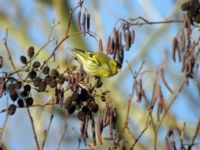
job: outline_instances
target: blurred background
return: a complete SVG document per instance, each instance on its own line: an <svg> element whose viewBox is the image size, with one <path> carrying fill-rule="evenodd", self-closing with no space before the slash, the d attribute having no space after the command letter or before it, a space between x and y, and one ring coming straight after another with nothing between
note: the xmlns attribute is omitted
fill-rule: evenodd
<svg viewBox="0 0 200 150"><path fill-rule="evenodd" d="M49 56L58 41L64 36L67 26L69 14L69 9L77 6L78 0L28 0L30 1L22 0L0 0L0 55L4 57L4 67L0 72L12 70L3 41L8 28L8 37L7 41L14 61L18 69L22 66L20 62L20 55L26 55L27 48L32 45L37 50L43 46L48 40L49 34L53 23L58 24L52 31L51 36L54 40L45 48L37 59L40 60ZM167 0L163 1L157 0L103 0L99 1L85 0L84 4L91 16L91 31L95 32L103 41L104 49L106 46L106 41L118 19L122 18L126 19L131 18L136 18L140 16L150 21L176 20L182 18L183 14L180 8L184 0ZM124 59L128 61L131 65L132 70L136 71L145 59L144 69L155 70L160 64L164 65L166 78L172 89L176 91L183 80L183 76L180 72L181 64L172 62L171 58L172 40L180 31L182 27L180 23L173 23L169 24L159 24L151 25L133 26L135 33L135 42L129 51L125 52ZM165 149L165 137L169 129L178 128L182 128L185 121L186 125L187 136L190 137L193 133L200 115L200 100L196 86L192 79L190 85L186 86L173 104L162 125L158 135L158 149ZM66 111L59 107L55 107L54 116L48 137L45 145L45 149L52 150L56 149L64 131L65 121L67 124L67 129L64 135L64 139L59 149L77 149L80 132L80 122L77 118L76 114L68 116L66 120L64 113ZM27 113L26 109L17 109L17 111L13 116L9 116L3 136L3 140L6 146L10 150L21 150L25 149L32 150L36 149L34 137L31 125ZM104 90L109 89L111 92L111 98L114 105L118 108L118 112L122 118L119 123L122 125L126 114L128 101L133 85L133 79L126 62L124 61L122 68L116 76L104 80ZM52 66L59 66L61 70L65 70L67 63L73 55L69 47L74 47L94 51L98 51L98 41L88 35L86 36L75 36L64 42L60 47L55 56L55 61L50 62ZM140 134L144 127L148 112L144 100L140 103L136 103L136 97L134 97L131 104L131 109L129 119L129 125L132 134L126 133L124 136L127 142L133 143L135 138ZM34 120L39 141L41 142L43 138L43 132L47 128L50 118L50 107L34 107L30 109ZM134 148L139 149L153 149L154 136L152 127L151 125ZM144 75L143 85L147 95L150 100L155 75L150 73ZM38 104L46 102L51 95L34 93L35 99ZM73 14L72 25L70 29L70 33L77 32L77 27L75 22L78 11ZM0 111L6 107L6 100L9 96L5 95L0 98ZM168 103L172 96L161 84L166 103ZM0 124L2 128L6 117L6 113L0 113ZM99 149L107 149L106 145L110 143L106 141L104 147L99 147ZM81 148L87 147L81 141ZM198 36L200 32L196 32L197 35L194 34L194 38ZM175 141L179 141L179 137L175 136ZM96 102L104 106L100 100ZM156 111L152 113L156 116ZM103 135L107 135L106 130Z"/></svg>

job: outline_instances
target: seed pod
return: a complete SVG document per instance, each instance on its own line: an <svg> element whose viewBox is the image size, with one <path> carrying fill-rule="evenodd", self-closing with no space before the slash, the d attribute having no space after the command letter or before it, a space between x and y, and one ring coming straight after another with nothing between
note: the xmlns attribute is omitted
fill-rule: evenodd
<svg viewBox="0 0 200 150"><path fill-rule="evenodd" d="M25 99L26 105L29 106L33 105L34 101L32 97L28 97L26 98Z"/></svg>
<svg viewBox="0 0 200 150"><path fill-rule="evenodd" d="M117 45L117 31L115 27L113 29L113 34L114 44Z"/></svg>
<svg viewBox="0 0 200 150"><path fill-rule="evenodd" d="M86 18L87 31L88 32L90 32L90 14L88 12Z"/></svg>
<svg viewBox="0 0 200 150"><path fill-rule="evenodd" d="M16 91L15 90L11 92L10 93L10 97L12 101L16 101L18 97L18 95Z"/></svg>
<svg viewBox="0 0 200 150"><path fill-rule="evenodd" d="M41 92L45 91L47 84L44 80L42 81L41 81L38 87L38 91Z"/></svg>
<svg viewBox="0 0 200 150"><path fill-rule="evenodd" d="M27 97L28 95L27 91L22 91L20 94L21 97Z"/></svg>
<svg viewBox="0 0 200 150"><path fill-rule="evenodd" d="M109 128L110 138L112 141L114 137L113 136L113 117L112 112L113 114L112 110L110 110L109 117Z"/></svg>
<svg viewBox="0 0 200 150"><path fill-rule="evenodd" d="M59 73L56 69L52 69L49 75L51 77L54 79L58 77Z"/></svg>
<svg viewBox="0 0 200 150"><path fill-rule="evenodd" d="M34 56L35 52L35 50L33 46L30 46L28 49L28 50L27 54L29 58L32 58Z"/></svg>
<svg viewBox="0 0 200 150"><path fill-rule="evenodd" d="M16 111L16 105L14 104L10 104L8 108L8 115L13 115Z"/></svg>
<svg viewBox="0 0 200 150"><path fill-rule="evenodd" d="M27 83L24 87L24 91L30 92L31 88L32 87L28 84Z"/></svg>
<svg viewBox="0 0 200 150"><path fill-rule="evenodd" d="M122 32L120 30L118 33L118 44L119 46L122 45Z"/></svg>
<svg viewBox="0 0 200 150"><path fill-rule="evenodd" d="M164 73L164 69L161 65L160 70L161 78L164 84L170 93L173 94L173 92L166 80L165 77Z"/></svg>
<svg viewBox="0 0 200 150"><path fill-rule="evenodd" d="M39 68L40 66L40 62L39 61L35 61L32 66L34 68Z"/></svg>
<svg viewBox="0 0 200 150"><path fill-rule="evenodd" d="M102 52L103 52L103 48L102 39L99 39L99 51Z"/></svg>
<svg viewBox="0 0 200 150"><path fill-rule="evenodd" d="M17 103L20 108L23 108L24 107L24 103L23 98L22 100L21 98L17 100Z"/></svg>
<svg viewBox="0 0 200 150"><path fill-rule="evenodd" d="M186 57L183 53L182 58L182 67L181 72L184 72L185 69Z"/></svg>
<svg viewBox="0 0 200 150"><path fill-rule="evenodd" d="M20 81L16 81L15 86L16 89L20 89L22 86L22 82Z"/></svg>
<svg viewBox="0 0 200 150"><path fill-rule="evenodd" d="M172 52L172 58L175 63L176 61L176 51L178 47L178 41L176 37L173 39Z"/></svg>
<svg viewBox="0 0 200 150"><path fill-rule="evenodd" d="M107 53L109 53L111 46L110 47L111 42L111 38L112 37L108 36L106 48Z"/></svg>
<svg viewBox="0 0 200 150"><path fill-rule="evenodd" d="M25 56L21 56L20 59L21 63L23 64L27 64L27 58Z"/></svg>
<svg viewBox="0 0 200 150"><path fill-rule="evenodd" d="M50 70L49 66L45 66L42 71L44 74L48 74Z"/></svg>
<svg viewBox="0 0 200 150"><path fill-rule="evenodd" d="M5 81L1 80L0 81L0 97L1 97L4 91L5 85Z"/></svg>
<svg viewBox="0 0 200 150"><path fill-rule="evenodd" d="M78 115L79 120L84 121L86 120L86 114L84 113L85 112L79 111L77 115Z"/></svg>
<svg viewBox="0 0 200 150"><path fill-rule="evenodd" d="M97 135L100 145L103 145L102 136L101 136L103 129L103 121L101 112L99 110L98 114L98 118L97 129Z"/></svg>
<svg viewBox="0 0 200 150"><path fill-rule="evenodd" d="M33 84L36 88L37 87L41 84L39 83L43 80L39 77L36 77L34 80Z"/></svg>
<svg viewBox="0 0 200 150"><path fill-rule="evenodd" d="M28 73L28 77L31 79L34 79L37 75L36 71L34 70L33 70Z"/></svg>
<svg viewBox="0 0 200 150"><path fill-rule="evenodd" d="M86 36L86 29L85 25L81 25L82 27L82 31L84 36Z"/></svg>
<svg viewBox="0 0 200 150"><path fill-rule="evenodd" d="M180 39L181 37L181 51L184 52L185 50L185 41L186 41L184 29L182 29L181 35Z"/></svg>
<svg viewBox="0 0 200 150"><path fill-rule="evenodd" d="M135 31L133 29L131 32L131 44L133 44L135 39Z"/></svg>
<svg viewBox="0 0 200 150"><path fill-rule="evenodd" d="M80 31L81 31L81 22L80 24L81 20L81 11L79 11L77 17L77 25Z"/></svg>
<svg viewBox="0 0 200 150"><path fill-rule="evenodd" d="M111 40L109 53L112 54L114 53L115 46L113 37Z"/></svg>
<svg viewBox="0 0 200 150"><path fill-rule="evenodd" d="M0 56L0 68L4 67L3 66L3 58L4 57Z"/></svg>

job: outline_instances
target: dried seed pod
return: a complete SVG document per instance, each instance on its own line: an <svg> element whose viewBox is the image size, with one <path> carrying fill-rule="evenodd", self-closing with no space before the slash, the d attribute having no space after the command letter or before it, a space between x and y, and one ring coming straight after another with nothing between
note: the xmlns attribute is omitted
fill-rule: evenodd
<svg viewBox="0 0 200 150"><path fill-rule="evenodd" d="M0 80L0 98L2 96L4 91L5 86L5 82L6 81Z"/></svg>
<svg viewBox="0 0 200 150"><path fill-rule="evenodd" d="M16 111L16 105L14 104L10 104L8 108L8 115L13 115Z"/></svg>
<svg viewBox="0 0 200 150"><path fill-rule="evenodd" d="M32 87L28 84L27 84L25 85L24 86L24 91L30 92L31 88Z"/></svg>
<svg viewBox="0 0 200 150"><path fill-rule="evenodd" d="M41 84L39 83L43 80L39 77L36 77L34 80L33 84L36 88L37 87Z"/></svg>
<svg viewBox="0 0 200 150"><path fill-rule="evenodd" d="M18 95L16 91L15 90L11 92L10 93L10 97L12 101L16 101L18 97Z"/></svg>
<svg viewBox="0 0 200 150"><path fill-rule="evenodd" d="M186 39L184 29L182 29L181 35L180 39L181 37L181 51L184 52L185 50L185 43Z"/></svg>
<svg viewBox="0 0 200 150"><path fill-rule="evenodd" d="M79 11L77 17L77 25L79 30L81 31L81 11Z"/></svg>
<svg viewBox="0 0 200 150"><path fill-rule="evenodd" d="M101 112L99 110L98 114L98 118L97 129L97 135L100 145L103 145L102 136L101 136L103 129L103 121Z"/></svg>
<svg viewBox="0 0 200 150"><path fill-rule="evenodd" d="M28 50L27 54L29 58L32 58L34 56L35 52L35 50L33 46L30 46L28 49Z"/></svg>
<svg viewBox="0 0 200 150"><path fill-rule="evenodd" d="M108 105L108 103L106 107L106 108L103 114L103 126L105 127L109 124L109 120L110 108Z"/></svg>
<svg viewBox="0 0 200 150"><path fill-rule="evenodd" d="M110 110L109 117L109 127L110 139L113 140L114 139L113 134L113 117L112 112L113 114L112 110Z"/></svg>
<svg viewBox="0 0 200 150"><path fill-rule="evenodd" d="M39 85L38 87L38 91L41 92L45 91L47 84L44 80L42 80Z"/></svg>
<svg viewBox="0 0 200 150"><path fill-rule="evenodd" d="M131 44L134 44L135 36L135 31L133 29L131 32Z"/></svg>
<svg viewBox="0 0 200 150"><path fill-rule="evenodd" d="M59 73L57 70L58 69L52 69L49 75L51 77L54 79L58 77Z"/></svg>
<svg viewBox="0 0 200 150"><path fill-rule="evenodd" d="M16 81L15 85L16 89L20 89L22 86L22 82L20 81Z"/></svg>
<svg viewBox="0 0 200 150"><path fill-rule="evenodd" d="M161 78L168 91L172 94L173 94L173 92L166 80L165 77L164 73L164 69L161 65L160 70Z"/></svg>
<svg viewBox="0 0 200 150"><path fill-rule="evenodd" d="M113 54L115 48L114 39L112 38L111 40L109 52L111 54Z"/></svg>
<svg viewBox="0 0 200 150"><path fill-rule="evenodd" d="M53 79L51 81L50 79L49 85L51 88L55 88L57 85L57 80Z"/></svg>
<svg viewBox="0 0 200 150"><path fill-rule="evenodd" d="M3 58L4 57L0 56L0 68L4 67L3 66Z"/></svg>
<svg viewBox="0 0 200 150"><path fill-rule="evenodd" d="M91 14L87 13L86 20L87 32L90 32L90 15Z"/></svg>
<svg viewBox="0 0 200 150"><path fill-rule="evenodd" d="M84 36L86 36L86 29L85 25L81 25L82 27L82 31Z"/></svg>
<svg viewBox="0 0 200 150"><path fill-rule="evenodd" d="M108 36L106 48L107 53L109 53L111 46L110 47L111 43L111 38L112 37Z"/></svg>
<svg viewBox="0 0 200 150"><path fill-rule="evenodd" d="M24 107L24 103L23 98L22 100L21 98L17 100L17 103L20 108L23 108Z"/></svg>
<svg viewBox="0 0 200 150"><path fill-rule="evenodd" d="M28 77L31 79L34 79L37 75L36 71L34 70L33 70L28 73Z"/></svg>
<svg viewBox="0 0 200 150"><path fill-rule="evenodd" d="M172 50L172 58L175 63L176 61L176 51L178 47L178 41L176 37L173 39Z"/></svg>
<svg viewBox="0 0 200 150"><path fill-rule="evenodd" d="M45 66L42 71L44 74L48 74L50 70L49 66Z"/></svg>
<svg viewBox="0 0 200 150"><path fill-rule="evenodd" d="M22 91L20 94L21 97L27 97L28 95L27 91Z"/></svg>
<svg viewBox="0 0 200 150"><path fill-rule="evenodd" d="M41 64L40 63L39 61L35 61L32 66L34 68L39 68Z"/></svg>
<svg viewBox="0 0 200 150"><path fill-rule="evenodd" d="M122 44L122 32L120 30L118 33L118 45L121 46Z"/></svg>
<svg viewBox="0 0 200 150"><path fill-rule="evenodd" d="M186 60L186 56L184 55L182 55L182 67L181 72L184 72L185 68L186 64L185 66Z"/></svg>
<svg viewBox="0 0 200 150"><path fill-rule="evenodd" d="M20 59L21 63L23 64L27 64L27 58L25 56L21 56Z"/></svg>
<svg viewBox="0 0 200 150"><path fill-rule="evenodd" d="M128 50L129 50L129 46L130 44L129 41L130 43L128 32L124 31L125 43L125 49Z"/></svg>
<svg viewBox="0 0 200 150"><path fill-rule="evenodd" d="M79 111L77 115L78 115L79 120L84 121L86 120L86 113L85 113L81 111Z"/></svg>
<svg viewBox="0 0 200 150"><path fill-rule="evenodd" d="M117 45L117 31L115 27L113 29L113 34L114 44Z"/></svg>
<svg viewBox="0 0 200 150"><path fill-rule="evenodd" d="M103 48L102 39L99 39L99 51L102 52L103 52Z"/></svg>
<svg viewBox="0 0 200 150"><path fill-rule="evenodd" d="M28 98L25 98L26 105L29 106L33 105L34 101L35 100L31 97L26 97Z"/></svg>

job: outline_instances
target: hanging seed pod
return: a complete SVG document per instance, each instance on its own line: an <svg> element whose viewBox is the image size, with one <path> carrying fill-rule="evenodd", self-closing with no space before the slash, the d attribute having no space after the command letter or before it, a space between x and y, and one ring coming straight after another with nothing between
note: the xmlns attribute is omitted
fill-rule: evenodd
<svg viewBox="0 0 200 150"><path fill-rule="evenodd" d="M112 37L108 36L106 48L106 52L109 53L111 46L110 47L111 43L111 38Z"/></svg>
<svg viewBox="0 0 200 150"><path fill-rule="evenodd" d="M113 37L111 40L110 47L110 52L109 50L110 54L112 54L114 53L115 46Z"/></svg>
<svg viewBox="0 0 200 150"><path fill-rule="evenodd" d="M82 20L81 24L84 37L86 34L86 14L87 16L86 12L86 10L82 16Z"/></svg>
<svg viewBox="0 0 200 150"><path fill-rule="evenodd" d="M6 81L0 80L0 98L2 96L4 91L5 86L5 82Z"/></svg>
<svg viewBox="0 0 200 150"><path fill-rule="evenodd" d="M77 26L80 31L81 31L81 11L79 11L77 17Z"/></svg>
<svg viewBox="0 0 200 150"><path fill-rule="evenodd" d="M183 73L185 69L186 57L183 53L182 58L182 67L181 72Z"/></svg>
<svg viewBox="0 0 200 150"><path fill-rule="evenodd" d="M44 74L48 74L50 70L49 66L45 66L42 71Z"/></svg>
<svg viewBox="0 0 200 150"><path fill-rule="evenodd" d="M135 36L135 31L133 29L131 32L131 44L134 44Z"/></svg>
<svg viewBox="0 0 200 150"><path fill-rule="evenodd" d="M21 63L26 65L27 63L27 58L25 56L21 56L20 59Z"/></svg>
<svg viewBox="0 0 200 150"><path fill-rule="evenodd" d="M3 58L4 57L0 56L0 68L4 67L3 66Z"/></svg>
<svg viewBox="0 0 200 150"><path fill-rule="evenodd" d="M34 70L33 70L28 73L28 77L31 79L34 79L37 75L36 71Z"/></svg>
<svg viewBox="0 0 200 150"><path fill-rule="evenodd" d="M113 111L111 110L110 109L109 118L109 127L110 139L113 140L114 139L113 134L113 114L112 116Z"/></svg>
<svg viewBox="0 0 200 150"><path fill-rule="evenodd" d="M35 61L32 66L34 68L39 68L41 64L40 63L39 61Z"/></svg>
<svg viewBox="0 0 200 150"><path fill-rule="evenodd" d="M22 82L20 81L16 81L15 86L16 89L20 89L22 86Z"/></svg>
<svg viewBox="0 0 200 150"><path fill-rule="evenodd" d="M81 25L82 27L82 31L84 36L86 36L86 29L85 25Z"/></svg>
<svg viewBox="0 0 200 150"><path fill-rule="evenodd" d="M165 77L164 73L164 69L161 65L160 70L161 78L168 91L172 94L173 94L173 92L166 80Z"/></svg>
<svg viewBox="0 0 200 150"><path fill-rule="evenodd" d="M8 115L13 115L16 111L16 105L14 104L10 104L8 108Z"/></svg>
<svg viewBox="0 0 200 150"><path fill-rule="evenodd" d="M20 108L23 108L24 107L24 103L23 98L22 100L21 98L17 100L17 103Z"/></svg>
<svg viewBox="0 0 200 150"><path fill-rule="evenodd" d="M181 37L181 51L184 52L185 50L185 43L186 39L184 29L182 29L181 35L180 39Z"/></svg>
<svg viewBox="0 0 200 150"><path fill-rule="evenodd" d="M33 46L30 46L28 49L28 50L27 54L29 58L32 58L34 56L35 52L35 50Z"/></svg>
<svg viewBox="0 0 200 150"><path fill-rule="evenodd" d="M38 87L38 91L41 92L45 91L47 84L44 80L42 80L39 85Z"/></svg>
<svg viewBox="0 0 200 150"><path fill-rule="evenodd" d="M129 37L126 31L124 31L124 35L125 45L125 49L128 50L129 48L129 44L130 46L129 41Z"/></svg>
<svg viewBox="0 0 200 150"><path fill-rule="evenodd" d="M26 97L28 98L25 98L26 105L29 106L33 105L34 101L35 100L31 97Z"/></svg>
<svg viewBox="0 0 200 150"><path fill-rule="evenodd" d="M90 32L90 14L88 13L87 12L86 19L87 32Z"/></svg>
<svg viewBox="0 0 200 150"><path fill-rule="evenodd" d="M113 29L113 34L114 44L117 45L117 31L115 27Z"/></svg>
<svg viewBox="0 0 200 150"><path fill-rule="evenodd" d="M118 45L121 46L122 44L122 32L120 30L118 33Z"/></svg>
<svg viewBox="0 0 200 150"><path fill-rule="evenodd" d="M103 52L103 48L102 39L99 39L99 51L102 52Z"/></svg>
<svg viewBox="0 0 200 150"><path fill-rule="evenodd" d="M176 61L176 51L178 47L178 41L176 37L173 39L172 50L172 58L175 63Z"/></svg>
<svg viewBox="0 0 200 150"><path fill-rule="evenodd" d="M102 136L101 136L103 129L103 121L101 112L99 110L98 114L98 118L97 129L97 134L98 140L101 146L102 144L103 146Z"/></svg>

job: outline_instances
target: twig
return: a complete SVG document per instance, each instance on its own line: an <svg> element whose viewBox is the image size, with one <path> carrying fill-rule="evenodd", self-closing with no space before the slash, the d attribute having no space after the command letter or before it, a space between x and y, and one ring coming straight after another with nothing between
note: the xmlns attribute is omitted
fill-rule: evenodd
<svg viewBox="0 0 200 150"><path fill-rule="evenodd" d="M162 123L170 108L175 101L177 97L178 97L180 93L183 89L185 84L186 84L186 79L185 79L178 90L176 94L173 95L172 99L168 105L165 109L165 111L161 119L160 118L160 122L158 124L155 135L154 144L154 150L158 149L157 148L157 138L160 127Z"/></svg>
<svg viewBox="0 0 200 150"><path fill-rule="evenodd" d="M32 118L29 107L27 107L27 110L29 118L31 122L31 124L33 131L35 142L36 142L37 150L40 150L40 148L37 136L36 131L34 124L33 118Z"/></svg>
<svg viewBox="0 0 200 150"><path fill-rule="evenodd" d="M54 103L54 97L53 100L53 104L51 108L50 119L47 130L44 132L44 138L42 144L41 150L43 150L46 142L48 133L49 133L50 127L52 123L53 117L54 117L53 112L55 104Z"/></svg>
<svg viewBox="0 0 200 150"><path fill-rule="evenodd" d="M57 148L57 150L59 150L65 135L67 128L67 114L65 114L65 121L64 130L62 135L59 141Z"/></svg>
<svg viewBox="0 0 200 150"><path fill-rule="evenodd" d="M194 134L190 143L188 147L188 150L191 150L193 145L196 143L194 143L197 136L199 132L200 126L200 119L197 124L197 126Z"/></svg>

